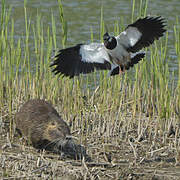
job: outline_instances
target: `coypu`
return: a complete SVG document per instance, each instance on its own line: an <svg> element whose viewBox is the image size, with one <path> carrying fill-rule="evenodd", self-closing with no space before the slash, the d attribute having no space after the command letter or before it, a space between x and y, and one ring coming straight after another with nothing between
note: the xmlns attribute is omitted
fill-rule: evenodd
<svg viewBox="0 0 180 180"><path fill-rule="evenodd" d="M86 152L84 147L75 143L71 137L70 129L69 128L65 121L63 121L61 117L58 113L52 106L51 104L44 100L36 99L35 99L27 101L20 109L19 112L16 113L15 118L16 128L19 133L27 138L33 146L34 147L38 149L43 149L57 153L59 153L64 156L76 159L81 159L84 155L85 159L87 157Z"/></svg>

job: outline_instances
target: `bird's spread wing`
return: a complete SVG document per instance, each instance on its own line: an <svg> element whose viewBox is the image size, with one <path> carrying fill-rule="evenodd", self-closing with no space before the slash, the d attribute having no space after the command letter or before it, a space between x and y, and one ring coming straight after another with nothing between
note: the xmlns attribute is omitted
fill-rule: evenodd
<svg viewBox="0 0 180 180"><path fill-rule="evenodd" d="M132 24L128 25L124 31L118 36L117 37L118 42L122 45L130 52L136 52L142 49L143 48L148 46L154 42L154 40L158 40L163 34L166 30L164 29L165 25L164 19L161 17L160 16L156 17L151 17L147 16L147 17L139 19Z"/></svg>
<svg viewBox="0 0 180 180"><path fill-rule="evenodd" d="M80 44L73 47L68 48L60 50L53 58L53 62L50 66L56 67L52 70L56 74L60 74L65 76L69 76L71 78L82 73L88 73L92 72L96 69L100 69L104 70L107 69L111 69L111 65L110 61L109 56L106 51L103 44L97 43L93 43L86 45Z"/></svg>

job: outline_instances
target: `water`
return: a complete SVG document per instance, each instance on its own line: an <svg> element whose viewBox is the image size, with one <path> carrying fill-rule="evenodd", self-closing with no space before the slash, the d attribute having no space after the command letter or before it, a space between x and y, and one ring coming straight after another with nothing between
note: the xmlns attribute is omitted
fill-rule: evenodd
<svg viewBox="0 0 180 180"><path fill-rule="evenodd" d="M95 41L100 39L100 19L101 9L102 3L104 8L104 16L105 22L108 27L110 32L114 32L114 22L116 21L120 22L123 21L125 25L129 24L131 21L132 0L108 0L96 1L88 0L84 1L80 0L66 0L68 1L63 0L63 5L65 17L68 23L68 39L67 46L90 41L91 28L93 29L94 37ZM168 43L168 54L172 62L169 64L171 71L178 72L178 61L175 52L173 36L173 26L176 22L176 18L180 16L180 0L149 0L147 14L154 15L160 15L166 18L168 23L169 40ZM51 13L55 15L57 30L57 37L60 38L61 26L59 19L59 15L58 4L57 0L43 0L40 2L36 0L27 1L27 13L30 18L32 23L36 23L36 17L37 13L42 15L42 20L44 23L44 30L46 30L47 25L51 24ZM15 38L20 39L23 35L25 30L24 17L24 0L6 0L6 4L11 5L12 7L12 17L14 18L15 26ZM135 16L138 12L138 6L140 1L136 1ZM59 43L57 47L62 48L61 43ZM31 48L33 49L33 45L30 41ZM33 36L29 38L33 41Z"/></svg>

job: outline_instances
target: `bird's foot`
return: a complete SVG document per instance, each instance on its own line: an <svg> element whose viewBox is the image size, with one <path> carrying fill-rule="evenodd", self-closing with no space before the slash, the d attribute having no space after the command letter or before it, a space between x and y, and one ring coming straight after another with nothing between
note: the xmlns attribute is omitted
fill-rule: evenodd
<svg viewBox="0 0 180 180"><path fill-rule="evenodd" d="M119 75L121 75L125 73L125 67L123 66L119 66Z"/></svg>

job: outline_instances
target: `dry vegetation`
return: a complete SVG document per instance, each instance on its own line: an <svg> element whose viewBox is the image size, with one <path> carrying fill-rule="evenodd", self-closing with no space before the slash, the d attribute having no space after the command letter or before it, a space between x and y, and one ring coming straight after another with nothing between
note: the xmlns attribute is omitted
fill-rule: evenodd
<svg viewBox="0 0 180 180"><path fill-rule="evenodd" d="M24 7L26 32L25 39L14 39L14 22L9 10L3 0L1 12L0 41L0 55L1 59L0 70L0 176L4 179L22 178L23 179L74 179L179 179L180 175L180 169L179 165L180 161L179 137L180 117L180 73L176 74L169 72L168 63L170 59L168 48L168 34L152 47L148 49L148 55L140 64L135 67L133 72L128 72L120 77L107 78L107 72L100 72L85 76L76 77L72 80L60 77L55 77L51 72L49 66L52 49L57 48L55 21L52 14L52 26L48 27L46 32L43 32L43 25L39 16L36 25L32 25L30 20L27 15L26 2ZM68 159L62 159L59 155L48 152L40 152L30 146L28 146L15 134L13 121L14 115L19 109L24 102L32 98L42 98L52 102L65 121L70 125L73 136L77 137L78 141L86 147L88 153L92 158L92 162L77 161ZM174 48L176 52L176 57L180 60L180 32L178 19L173 29L174 37ZM60 13L60 18L63 25L62 35L63 33L62 44L65 45L67 32L63 13ZM29 35L31 32L34 37L34 54L33 56L29 46ZM101 17L102 34L103 32L103 18ZM60 12L62 12L62 6L59 0ZM118 24L114 25L117 33ZM180 61L178 65L180 70Z"/></svg>

